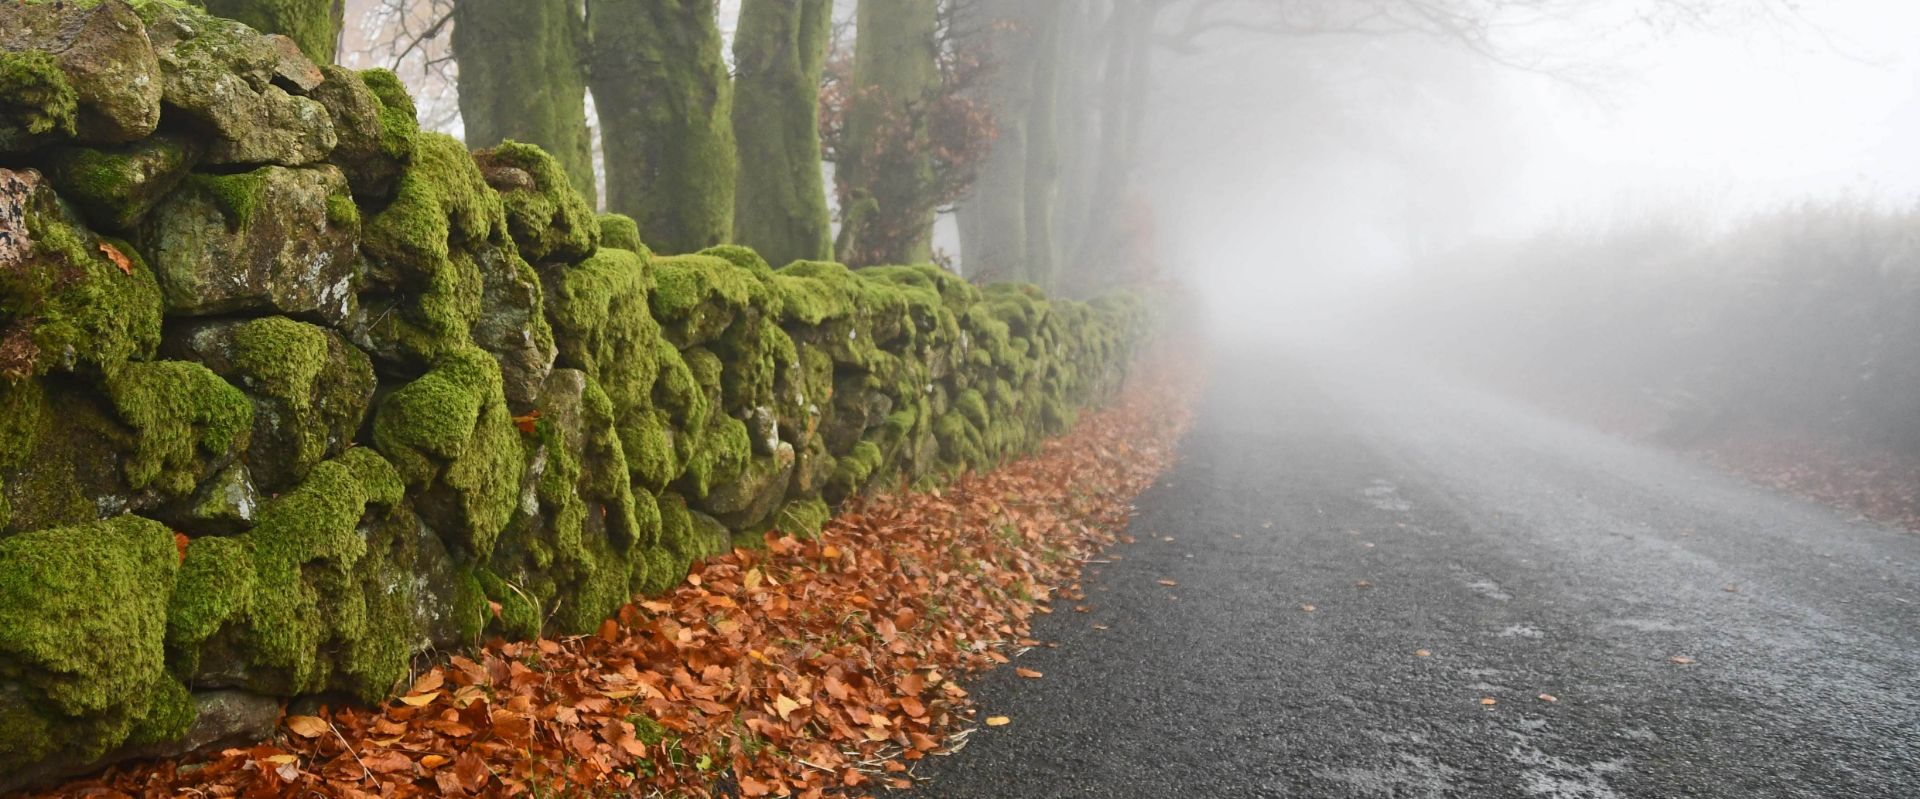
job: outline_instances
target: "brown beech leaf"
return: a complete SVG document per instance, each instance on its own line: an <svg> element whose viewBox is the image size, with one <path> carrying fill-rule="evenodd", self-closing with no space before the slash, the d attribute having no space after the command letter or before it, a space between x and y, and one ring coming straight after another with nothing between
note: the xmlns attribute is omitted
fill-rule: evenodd
<svg viewBox="0 0 1920 799"><path fill-rule="evenodd" d="M132 264L129 258L116 247L105 241L100 241L97 248L124 274L132 275Z"/></svg>
<svg viewBox="0 0 1920 799"><path fill-rule="evenodd" d="M302 715L287 716L284 723L288 730L303 738L315 738L327 733L330 729L328 723L323 719L314 716Z"/></svg>
<svg viewBox="0 0 1920 799"><path fill-rule="evenodd" d="M1038 679L1042 677L1043 673L1039 671L1022 667L1017 667L1015 671L1018 676L1027 679Z"/></svg>
<svg viewBox="0 0 1920 799"><path fill-rule="evenodd" d="M990 727L995 727L1004 726L1010 723L1010 718L1001 714L996 716L990 716L985 719L985 724Z"/></svg>

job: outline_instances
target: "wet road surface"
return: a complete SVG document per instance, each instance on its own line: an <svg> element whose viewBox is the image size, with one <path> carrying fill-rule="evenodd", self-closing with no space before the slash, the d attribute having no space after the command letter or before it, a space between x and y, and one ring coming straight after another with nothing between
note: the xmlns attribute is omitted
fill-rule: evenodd
<svg viewBox="0 0 1920 799"><path fill-rule="evenodd" d="M973 687L985 715L1009 715L1008 726L978 729L962 752L917 767L929 781L913 796L982 797L1920 797L1920 538L1750 485L1665 451L1602 434L1476 390L1377 366L1318 368L1274 354L1222 358L1180 463L1139 500L1131 544L1114 549L1115 562L1088 567L1086 614L1061 601L1034 633L1058 648L1036 648L1015 661L1046 676L1026 681L1002 667Z"/></svg>

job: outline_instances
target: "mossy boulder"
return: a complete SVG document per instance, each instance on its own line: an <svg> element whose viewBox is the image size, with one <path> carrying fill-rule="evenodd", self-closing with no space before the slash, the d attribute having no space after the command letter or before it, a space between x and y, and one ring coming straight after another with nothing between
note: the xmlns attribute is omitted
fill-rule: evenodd
<svg viewBox="0 0 1920 799"><path fill-rule="evenodd" d="M313 99L290 93L274 80L288 71L288 55L270 38L236 21L215 17L183 3L149 2L140 7L159 67L164 102L215 134L208 147L207 159L212 164L302 166L322 161L338 143L327 108ZM286 82L298 89L299 80Z"/></svg>
<svg viewBox="0 0 1920 799"><path fill-rule="evenodd" d="M350 445L365 418L375 393L376 379L369 357L331 330L282 316L243 321L218 320L185 324L170 332L162 349L170 356L200 363L245 391L253 407L252 435L246 458L253 479L263 491L276 492L300 481L316 464L340 454Z"/></svg>
<svg viewBox="0 0 1920 799"><path fill-rule="evenodd" d="M203 153L204 143L198 138L183 134L163 132L125 146L93 148L78 146L51 148L41 155L49 181L65 197L79 206L93 227L124 233L133 233L137 223L186 177Z"/></svg>
<svg viewBox="0 0 1920 799"><path fill-rule="evenodd" d="M539 147L509 140L491 148L473 154L489 185L500 193L506 209L510 232L523 258L533 263L552 261L576 262L592 254L599 246L599 222L585 198L571 186L564 167Z"/></svg>
<svg viewBox="0 0 1920 799"><path fill-rule="evenodd" d="M522 435L506 405L498 364L484 351L471 348L450 354L419 379L386 396L380 403L373 426L374 445L391 459L408 485L419 491L416 506L423 519L446 539L449 548L476 561L485 561L513 512L524 466Z"/></svg>
<svg viewBox="0 0 1920 799"><path fill-rule="evenodd" d="M349 199L345 177L330 165L301 170L270 165L250 172L226 175L193 174L143 224L139 239L157 271L169 315L198 316L244 312L294 315L336 324L351 314L354 298L359 220Z"/></svg>
<svg viewBox="0 0 1920 799"><path fill-rule="evenodd" d="M323 79L308 95L325 108L336 136L336 145L326 159L346 176L355 198L363 202L385 201L412 150L412 137L418 131L410 107L402 112L391 111L361 73L338 66L329 65L321 68Z"/></svg>
<svg viewBox="0 0 1920 799"><path fill-rule="evenodd" d="M161 295L153 275L135 250L123 242L100 237L83 227L37 172L0 169L0 244L0 378L20 379L58 370L100 371L132 358L150 357L159 342Z"/></svg>
<svg viewBox="0 0 1920 799"><path fill-rule="evenodd" d="M556 343L545 314L540 280L532 268L513 247L487 244L473 248L472 261L482 278L482 291L480 307L470 326L470 334L475 344L493 355L501 369L504 393L510 405L519 413L533 406L556 359Z"/></svg>
<svg viewBox="0 0 1920 799"><path fill-rule="evenodd" d="M242 392L200 364L182 361L129 362L108 373L104 388L117 415L133 433L133 448L121 464L129 486L137 490L151 489L167 497L186 497L203 479L229 463L248 445L252 427L253 406Z"/></svg>
<svg viewBox="0 0 1920 799"><path fill-rule="evenodd" d="M159 64L141 19L127 3L117 0L87 3L18 2L0 5L0 90L0 105L18 105L23 113L0 122L0 152L60 136L92 144L120 144L152 135L161 116L162 83Z"/></svg>
<svg viewBox="0 0 1920 799"><path fill-rule="evenodd" d="M179 736L193 719L184 688L166 672L164 653L168 599L172 593L178 558L172 533L162 524L132 516L121 516L110 520L24 533L0 539L0 686L0 754L0 774L56 756L80 762L95 760L128 740L156 740Z"/></svg>

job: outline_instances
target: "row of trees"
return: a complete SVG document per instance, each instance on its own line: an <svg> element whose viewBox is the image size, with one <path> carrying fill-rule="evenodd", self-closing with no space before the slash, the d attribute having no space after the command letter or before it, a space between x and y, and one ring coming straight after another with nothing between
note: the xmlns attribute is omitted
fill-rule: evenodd
<svg viewBox="0 0 1920 799"><path fill-rule="evenodd" d="M728 241L752 246L776 264L801 259L837 259L855 266L932 261L934 220L942 211L955 210L969 277L1053 284L1062 262L1111 262L1113 208L1123 198L1145 108L1146 62L1154 19L1172 0L872 0L836 15L831 0L740 0L730 59L723 49L719 0L381 0L415 23L412 36L449 36L466 139L475 148L511 139L539 144L556 155L581 191L594 195L596 153L588 115L597 115L607 209L635 217L648 244L664 252L685 252ZM316 60L332 60L344 18L342 0L201 0L212 10L293 37ZM833 164L830 197L823 163Z"/></svg>

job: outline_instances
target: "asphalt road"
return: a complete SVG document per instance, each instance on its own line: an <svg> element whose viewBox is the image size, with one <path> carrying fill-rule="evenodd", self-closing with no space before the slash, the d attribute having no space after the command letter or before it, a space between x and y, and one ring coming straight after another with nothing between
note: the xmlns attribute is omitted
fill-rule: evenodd
<svg viewBox="0 0 1920 799"><path fill-rule="evenodd" d="M1385 367L1312 368L1271 354L1222 359L1179 464L1138 502L1133 544L1116 548L1113 563L1090 565L1085 614L1063 601L1035 635L1058 646L1028 651L1016 663L1045 673L1036 681L998 668L973 688L987 715L1008 715L1010 725L978 729L961 752L920 765L918 797L1021 799L1072 797L1920 797L1920 537L1755 487L1678 456L1552 418L1512 401Z"/></svg>

